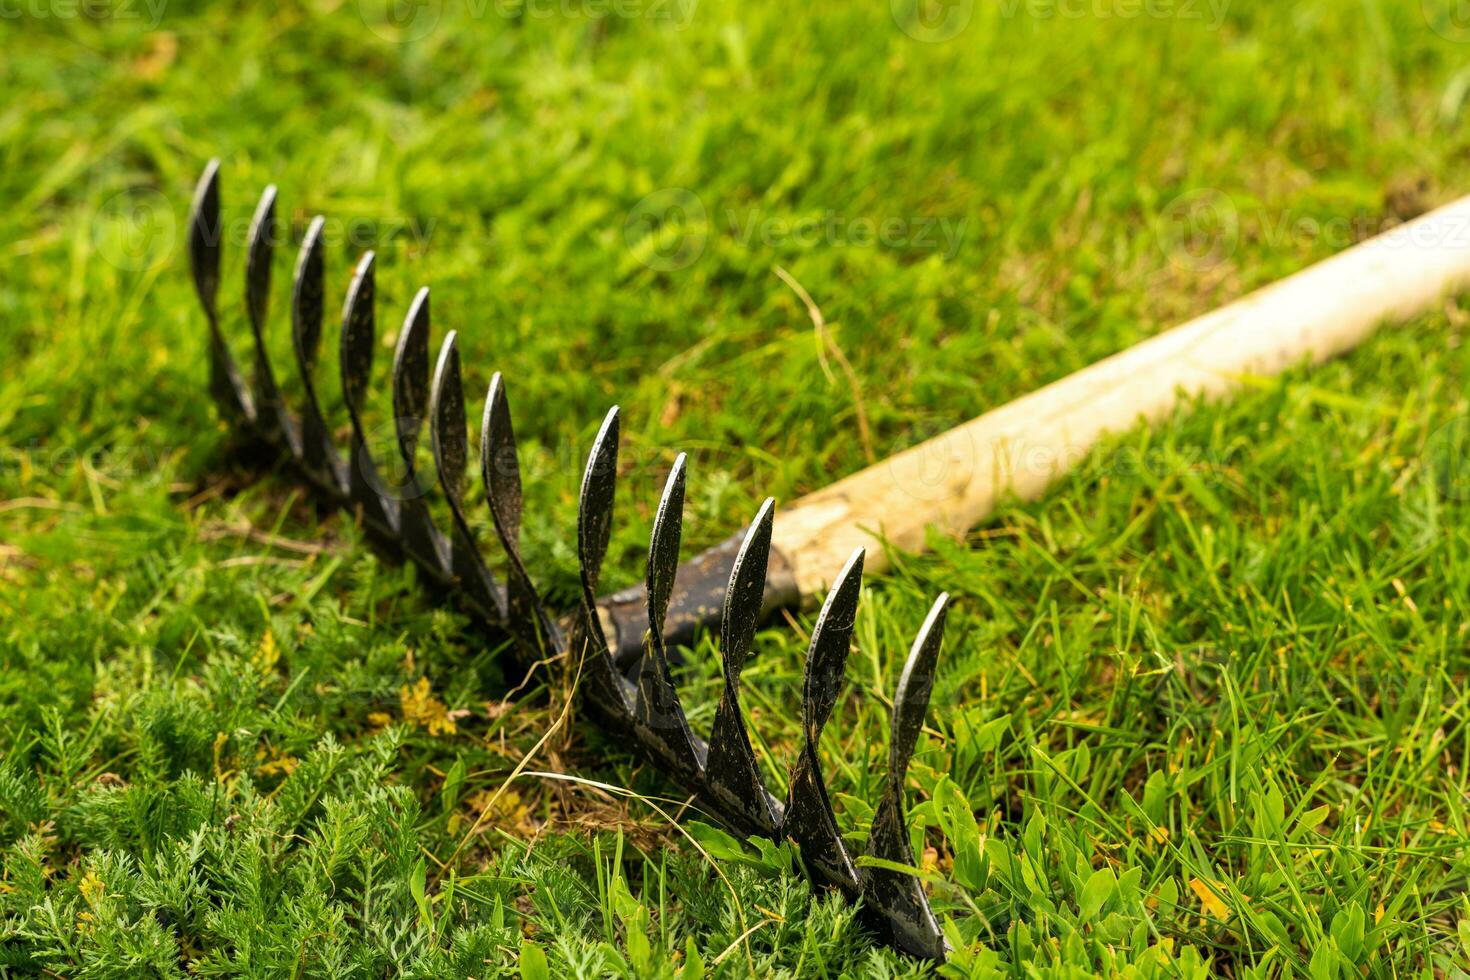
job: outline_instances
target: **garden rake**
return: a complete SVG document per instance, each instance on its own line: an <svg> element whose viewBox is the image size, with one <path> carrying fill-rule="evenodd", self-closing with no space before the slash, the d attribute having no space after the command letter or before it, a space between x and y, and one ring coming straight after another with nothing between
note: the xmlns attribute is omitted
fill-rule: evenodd
<svg viewBox="0 0 1470 980"><path fill-rule="evenodd" d="M1003 498L1036 499L1109 434L1164 417L1194 396L1222 396L1245 381L1339 354L1366 339L1385 321L1407 319L1433 307L1449 291L1470 285L1470 197L1463 198L1197 319L1155 336L805 497L778 515L768 499L747 529L681 565L678 560L686 466L681 454L670 472L654 521L645 585L598 599L595 593L610 534L618 449L618 411L610 410L589 452L578 508L579 603L569 617L553 619L530 580L520 553L521 487L506 387L498 373L489 384L480 431L481 472L493 525L506 559L505 583L492 578L464 513L463 485L469 457L456 337L446 335L430 376L429 291L414 297L397 340L391 381L399 461L415 486L415 459L424 416L451 527L441 532L421 495L389 493L369 449L360 411L369 381L375 337L374 260L370 252L358 264L344 303L340 352L342 389L351 425L350 450L340 456L311 383L324 313L323 218L311 222L299 251L292 300L292 335L305 403L299 415L287 410L266 352L265 331L275 223L275 188L264 190L247 239L245 303L254 338L254 378L248 386L225 344L216 307L221 247L218 161L210 162L198 184L190 224L190 258L211 335L212 391L223 413L245 434L288 460L324 499L349 508L388 554L406 561L531 661L564 653L581 665L582 692L593 715L691 795L711 817L738 833L796 841L811 880L861 902L866 921L899 950L941 960L947 946L917 875L897 870L914 864L906 823L905 774L926 714L949 600L941 594L919 630L895 692L886 780L863 858L854 858L840 836L815 747L841 687L864 568L881 571L888 549L918 550L932 528L962 534L990 515ZM739 680L761 614L825 595L807 655L802 696L803 739L783 800L763 783L740 709ZM706 628L719 629L725 682L708 742L692 734L669 668L671 650Z"/></svg>
<svg viewBox="0 0 1470 980"><path fill-rule="evenodd" d="M678 563L687 462L680 453L666 480L653 525L644 587L598 601L596 592L611 530L619 443L619 409L609 410L590 449L579 495L577 540L581 595L576 610L560 621L547 610L527 571L518 545L523 497L506 385L498 373L489 384L480 427L480 468L494 529L507 564L503 583L490 574L464 511L464 485L469 456L457 339L452 330L443 340L430 377L430 293L421 289L409 307L392 362L392 392L399 459L412 484L422 419L426 417L438 484L451 519L447 533L435 525L422 494L390 494L369 449L362 414L375 343L374 255L363 255L347 291L342 318L339 373L352 432L347 457L341 457L311 381L321 339L325 291L321 216L308 227L295 266L291 309L292 341L304 392L301 414L288 411L266 350L267 308L275 236L276 190L267 186L249 225L244 300L254 339L254 380L248 387L224 339L216 304L222 248L219 165L211 160L199 182L188 229L193 279L211 331L212 394L227 418L252 438L286 457L320 496L353 512L387 553L410 563L512 647L526 664L565 653L580 666L580 690L591 715L698 801L702 811L736 833L795 841L812 882L861 902L865 922L896 947L919 957L943 959L946 944L918 877L896 869L914 865L906 819L905 777L928 707L949 599L939 595L917 634L894 696L887 772L862 864L842 840L823 776L817 743L840 692L859 600L865 549L857 547L836 574L811 635L801 696L803 743L791 769L788 793L780 800L765 786L745 725L738 684L765 603L796 599L792 577L771 559L775 504L767 499L748 529L687 565ZM670 646L706 625L719 627L725 681L707 742L690 729L670 669Z"/></svg>

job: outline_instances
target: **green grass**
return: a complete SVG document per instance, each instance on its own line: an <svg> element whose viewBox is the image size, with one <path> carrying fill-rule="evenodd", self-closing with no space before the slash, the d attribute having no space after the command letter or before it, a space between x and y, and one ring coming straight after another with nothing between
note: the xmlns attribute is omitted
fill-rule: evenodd
<svg viewBox="0 0 1470 980"><path fill-rule="evenodd" d="M432 29L400 40L371 4L264 5L244 13L182 1L76 18L60 2L0 21L0 434L0 975L437 975L910 975L926 968L871 943L843 904L810 895L789 850L738 852L684 816L667 783L573 715L527 766L576 778L506 780L569 703L557 683L515 697L476 630L373 555L357 528L302 498L289 476L238 469L205 392L205 336L178 241L192 183L207 157L222 156L227 214L226 325L245 347L239 290L244 220L264 184L279 183L288 238L276 263L274 339L284 375L289 252L313 213L328 214L332 294L363 247L377 249L384 341L420 283L434 287L435 334L459 330L472 400L496 369L506 374L525 458L528 564L562 604L574 590L573 507L582 456L607 405L623 405L627 461L609 575L635 581L663 474L679 449L692 454L686 548L723 539L770 493L783 502L1470 189L1470 44L1417 0L1370 0L1149 6L1176 16L1118 16L1137 6L977 2L957 37L931 44L900 30L886 2L820 11L770 2L645 5L450 3ZM1198 406L1161 429L1118 437L1038 504L1009 506L966 541L940 539L867 587L844 697L822 743L844 830L861 839L885 755L884 702L929 600L942 588L958 597L911 789L939 910L958 942L951 975L1446 977L1470 959L1466 773L1470 760L1470 487L1463 478L1467 307L1452 302L1323 368L1255 382L1229 406ZM792 755L805 616L763 633L744 683L758 751L779 786ZM682 680L696 728L712 718L718 652L702 642ZM830 326L824 342L777 265L809 291ZM687 215L643 238L647 196Z"/></svg>

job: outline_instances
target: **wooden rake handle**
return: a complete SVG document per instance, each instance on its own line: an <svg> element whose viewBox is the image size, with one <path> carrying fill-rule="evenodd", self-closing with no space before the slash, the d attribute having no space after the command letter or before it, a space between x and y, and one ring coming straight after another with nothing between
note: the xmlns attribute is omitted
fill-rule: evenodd
<svg viewBox="0 0 1470 980"><path fill-rule="evenodd" d="M867 570L882 571L887 564L887 546L907 551L922 550L929 527L960 535L984 521L1007 495L1033 500L1079 463L1102 438L1166 416L1188 398L1223 396L1248 377L1272 376L1303 362L1315 363L1353 348L1386 322L1399 322L1428 311L1448 293L1470 285L1470 196L1392 230L1215 311L1160 334L813 493L776 513L766 607L792 606L822 595L853 548L868 548ZM733 539L681 566L670 616L678 637L689 637L718 605L739 539ZM641 589L609 597L604 606L616 634L632 648L641 640Z"/></svg>
<svg viewBox="0 0 1470 980"><path fill-rule="evenodd" d="M1142 342L805 497L777 514L773 542L790 568L801 596L818 595L853 547L869 547L868 571L880 571L887 562L882 540L901 550L921 550L929 526L960 535L984 521L1007 495L1033 500L1083 460L1101 438L1164 418L1190 397L1222 397L1246 378L1274 375L1302 363L1316 363L1353 348L1386 322L1401 321L1428 311L1450 292L1470 285L1470 197L1466 197L1201 317Z"/></svg>

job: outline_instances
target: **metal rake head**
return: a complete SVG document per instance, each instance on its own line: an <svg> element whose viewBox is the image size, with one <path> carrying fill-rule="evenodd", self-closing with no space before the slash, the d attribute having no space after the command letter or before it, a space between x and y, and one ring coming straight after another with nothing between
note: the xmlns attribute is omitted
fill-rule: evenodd
<svg viewBox="0 0 1470 980"><path fill-rule="evenodd" d="M421 288L408 309L392 361L392 388L399 463L416 492L392 494L369 450L362 414L375 344L374 254L368 251L358 263L343 306L340 351L341 385L352 430L345 458L325 421L312 380L324 312L323 218L313 219L300 246L292 290L292 341L303 393L299 415L287 409L266 351L267 304L275 235L276 189L266 187L249 228L244 302L254 341L254 375L248 386L225 341L216 304L222 246L218 161L210 161L198 183L190 223L190 255L194 280L210 331L213 394L225 415L248 436L287 458L320 495L351 510L390 556L416 564L433 584L498 634L514 639L513 649L527 662L566 653L579 665L581 694L592 715L691 795L709 816L740 834L794 840L812 881L861 902L866 921L896 947L915 955L942 960L946 944L917 876L892 869L914 864L906 822L905 777L927 711L949 600L939 595L916 636L894 697L886 778L865 851L875 862L857 861L842 839L822 773L817 741L840 695L860 593L864 552L857 550L833 580L811 637L801 695L803 740L783 800L766 788L740 708L739 678L779 571L771 567L774 501L767 499L746 531L683 567L679 561L687 458L676 458L657 508L643 588L599 600L597 589L610 538L618 466L619 410L609 410L589 452L580 490L577 538L581 591L578 607L560 622L548 612L525 567L519 545L522 505L520 471L506 385L498 373L489 383L480 424L480 472L495 533L505 557L505 582L491 575L465 513L463 491L469 455L457 335L447 334L431 367L429 290ZM702 625L718 626L723 654L723 688L707 743L690 729L670 668L672 605L681 636ZM417 485L416 456L425 417L439 486L451 517L448 532L439 530ZM634 596L643 600L639 615L627 612Z"/></svg>

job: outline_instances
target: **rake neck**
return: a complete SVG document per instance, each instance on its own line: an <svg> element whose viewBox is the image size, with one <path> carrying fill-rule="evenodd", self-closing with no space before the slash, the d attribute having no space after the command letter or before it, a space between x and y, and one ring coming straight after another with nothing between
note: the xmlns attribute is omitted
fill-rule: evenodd
<svg viewBox="0 0 1470 980"><path fill-rule="evenodd" d="M665 642L670 650L690 645L702 630L718 628L732 568L746 534L743 530L679 566L664 631ZM642 658L648 626L646 587L640 584L598 599L598 607L613 656L620 669L627 671ZM802 597L791 564L778 549L772 547L764 588L762 615L768 617L778 610L799 605Z"/></svg>

